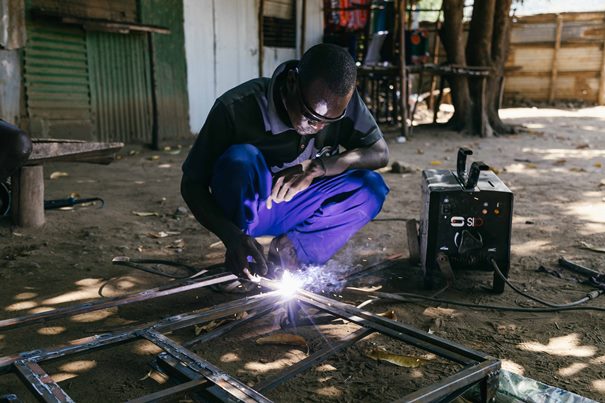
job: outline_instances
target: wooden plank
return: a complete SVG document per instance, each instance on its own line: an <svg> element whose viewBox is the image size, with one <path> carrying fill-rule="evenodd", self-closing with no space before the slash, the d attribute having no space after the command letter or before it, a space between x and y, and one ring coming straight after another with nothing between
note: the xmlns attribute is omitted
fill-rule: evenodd
<svg viewBox="0 0 605 403"><path fill-rule="evenodd" d="M115 154L125 145L122 143L106 143L84 142L65 140L41 140L33 139L33 149L27 164L38 164L49 161L60 161L85 162L107 164L115 159Z"/></svg>
<svg viewBox="0 0 605 403"><path fill-rule="evenodd" d="M600 77L600 73L595 71L559 71L557 75L559 77L570 77L568 76L579 78L596 78ZM551 77L551 72L545 71L514 71L506 74L507 77Z"/></svg>
<svg viewBox="0 0 605 403"><path fill-rule="evenodd" d="M602 61L601 44L597 45L588 45L580 47L560 47L558 51L557 60L557 67L558 73L566 71L592 71L596 72L600 71ZM522 66L522 71L551 72L552 64L554 57L554 50L551 45L550 49L539 47L518 47L511 50L506 66Z"/></svg>
<svg viewBox="0 0 605 403"><path fill-rule="evenodd" d="M557 75L558 61L558 55L560 47L561 41L561 34L563 23L563 17L559 14L556 18L556 26L555 41L552 61L551 74L550 86L549 93L549 97L548 99L550 103L554 100Z"/></svg>
<svg viewBox="0 0 605 403"><path fill-rule="evenodd" d="M580 21L605 20L605 12L566 12L558 14L566 21ZM555 18L557 14L551 13L546 13L544 14L540 14L528 16L518 17L516 23L521 24L544 23L552 22Z"/></svg>

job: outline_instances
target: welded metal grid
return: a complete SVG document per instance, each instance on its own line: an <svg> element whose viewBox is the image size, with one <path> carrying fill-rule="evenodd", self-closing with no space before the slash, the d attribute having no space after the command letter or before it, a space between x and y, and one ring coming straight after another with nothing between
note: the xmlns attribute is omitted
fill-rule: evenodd
<svg viewBox="0 0 605 403"><path fill-rule="evenodd" d="M72 341L61 347L30 351L0 358L0 374L15 372L41 402L74 402L44 370L40 364L51 360L143 339L148 340L163 350L157 361L162 369L184 382L175 386L131 400L137 402L160 401L189 391L202 400L214 400L228 402L271 402L263 394L309 368L319 365L333 355L375 332L388 336L462 365L460 371L439 381L400 398L400 402L421 402L450 401L475 385L479 384L481 400L486 402L492 399L497 389L500 360L393 320L373 314L345 303L303 290L298 290L291 299L285 300L277 290L224 303L203 311L172 316L153 324L110 333L105 333ZM288 304L299 304L305 308L314 308L356 324L361 328L333 344L317 351L273 377L259 383L252 388L186 348L222 336L234 329L275 311L280 306L288 309ZM249 316L226 324L208 333L182 344L176 342L165 335L179 329L232 316L243 311L251 312ZM274 288L274 282L262 280L262 286Z"/></svg>

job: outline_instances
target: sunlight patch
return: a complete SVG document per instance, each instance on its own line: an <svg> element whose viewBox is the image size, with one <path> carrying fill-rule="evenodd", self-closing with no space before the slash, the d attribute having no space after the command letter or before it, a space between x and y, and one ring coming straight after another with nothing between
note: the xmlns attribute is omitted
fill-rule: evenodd
<svg viewBox="0 0 605 403"><path fill-rule="evenodd" d="M14 299L17 300L23 300L30 299L34 298L38 296L38 293L28 292L25 292L15 295Z"/></svg>
<svg viewBox="0 0 605 403"><path fill-rule="evenodd" d="M501 362L502 369L521 375L524 375L525 371L524 367L517 363L513 361L506 359L502 359Z"/></svg>
<svg viewBox="0 0 605 403"><path fill-rule="evenodd" d="M517 345L518 348L525 351L542 352L553 355L560 356L589 357L597 353L597 348L594 346L583 346L579 345L579 341L580 337L576 332L565 336L551 338L547 345L536 342L524 342Z"/></svg>
<svg viewBox="0 0 605 403"><path fill-rule="evenodd" d="M51 377L56 383L58 383L71 379L75 378L79 375L73 373L61 372L63 373L52 374Z"/></svg>
<svg viewBox="0 0 605 403"><path fill-rule="evenodd" d="M577 374L584 369L588 367L588 364L584 363L574 363L565 368L561 368L557 371L559 375L569 377Z"/></svg>
<svg viewBox="0 0 605 403"><path fill-rule="evenodd" d="M32 301L21 301L23 302L18 302L7 306L5 309L7 311L17 311L34 308L35 307L39 305L36 302Z"/></svg>
<svg viewBox="0 0 605 403"><path fill-rule="evenodd" d="M597 391L601 393L605 393L605 379L601 379L597 380L594 380L592 383L592 387Z"/></svg>
<svg viewBox="0 0 605 403"><path fill-rule="evenodd" d="M221 362L229 363L230 362L236 362L240 361L240 357L237 354L233 353L227 353L222 356L220 360L221 360Z"/></svg>
<svg viewBox="0 0 605 403"><path fill-rule="evenodd" d="M328 372L337 371L337 368L329 364L325 364L321 365L314 370L317 372Z"/></svg>
<svg viewBox="0 0 605 403"><path fill-rule="evenodd" d="M45 312L54 311L55 309L56 308L45 306L41 306L34 308L29 311L28 312L28 313L33 314L41 313Z"/></svg>
<svg viewBox="0 0 605 403"><path fill-rule="evenodd" d="M51 327L45 327L38 329L38 333L42 335L48 336L61 334L61 333L65 332L66 328L62 326L53 326Z"/></svg>
<svg viewBox="0 0 605 403"><path fill-rule="evenodd" d="M605 363L605 355L594 358L590 362L591 364L598 365L604 365Z"/></svg>
<svg viewBox="0 0 605 403"><path fill-rule="evenodd" d="M455 309L448 308L436 307L430 307L423 310L423 315L433 318L440 318L445 317L452 318L457 317L463 315Z"/></svg>
<svg viewBox="0 0 605 403"><path fill-rule="evenodd" d="M521 256L535 256L537 252L542 252L551 249L550 241L546 240L530 240L517 245L512 245L511 249L514 254Z"/></svg>
<svg viewBox="0 0 605 403"><path fill-rule="evenodd" d="M77 373L87 371L97 366L97 362L94 360L79 360L71 362L59 366L60 370L68 372Z"/></svg>
<svg viewBox="0 0 605 403"><path fill-rule="evenodd" d="M43 303L52 305L59 304L67 302L71 302L86 299L98 298L98 286L91 286L87 288L82 290L69 292L62 295L45 300Z"/></svg>
<svg viewBox="0 0 605 403"><path fill-rule="evenodd" d="M102 310L98 311L90 312L77 315L72 318L72 321L76 322L87 323L98 321L105 319L117 312L117 307L112 309Z"/></svg>
<svg viewBox="0 0 605 403"><path fill-rule="evenodd" d="M330 387L323 387L316 390L316 393L322 396L333 397L341 396L342 395L342 391L338 388L333 386L328 386Z"/></svg>

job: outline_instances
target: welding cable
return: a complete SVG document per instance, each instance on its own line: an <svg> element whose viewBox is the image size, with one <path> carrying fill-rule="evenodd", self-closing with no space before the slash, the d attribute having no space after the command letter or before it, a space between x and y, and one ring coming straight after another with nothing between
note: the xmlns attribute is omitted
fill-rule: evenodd
<svg viewBox="0 0 605 403"><path fill-rule="evenodd" d="M459 306L478 309L489 309L497 311L524 312L535 313L556 312L580 310L605 312L605 308L587 306L551 307L542 307L528 308L504 306L484 304L477 304L460 302L446 299L429 297L418 294L408 293L395 293L373 292L368 293L347 286L346 290L362 293L365 295L385 300L390 300L408 303L415 303L419 300L423 300L451 305Z"/></svg>
<svg viewBox="0 0 605 403"><path fill-rule="evenodd" d="M499 268L495 260L492 258L490 261L493 267L496 274L512 289L519 294L529 299L542 304L549 307L554 308L564 308L571 307L583 304L590 300L596 298L604 292L600 290L595 290L589 293L585 296L579 300L564 304L555 304L541 299L537 297L531 295L519 289L512 284L504 275Z"/></svg>

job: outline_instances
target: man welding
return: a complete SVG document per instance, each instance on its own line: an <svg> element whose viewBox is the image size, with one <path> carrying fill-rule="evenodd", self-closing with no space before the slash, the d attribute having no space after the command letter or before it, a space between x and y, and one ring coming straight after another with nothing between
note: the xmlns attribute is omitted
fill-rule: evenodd
<svg viewBox="0 0 605 403"><path fill-rule="evenodd" d="M272 77L253 79L230 90L217 99L183 166L181 189L182 196L198 221L222 240L226 247L225 264L235 274L271 276L276 269L295 269L305 265L320 265L325 263L362 227L378 214L389 190L381 176L373 170L388 164L388 147L378 126L356 90L356 65L347 51L335 45L321 44L308 49L301 59L285 62L276 69ZM253 237L274 235L266 259L262 247Z"/></svg>

